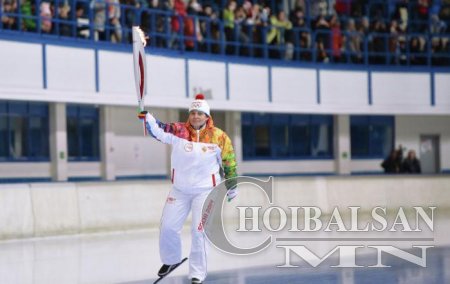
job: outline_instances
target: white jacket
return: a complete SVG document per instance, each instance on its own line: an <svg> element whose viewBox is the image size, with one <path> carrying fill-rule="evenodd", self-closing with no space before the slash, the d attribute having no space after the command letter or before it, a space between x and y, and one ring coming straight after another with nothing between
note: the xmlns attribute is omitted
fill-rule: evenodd
<svg viewBox="0 0 450 284"><path fill-rule="evenodd" d="M210 189L221 182L220 170L222 161L221 156L221 149L218 145L209 143L192 142L163 131L156 122L155 118L151 114L147 113L146 118L146 125L148 130L155 138L163 143L172 145L171 161L172 169L171 177L174 187L182 191L187 191L190 189Z"/></svg>

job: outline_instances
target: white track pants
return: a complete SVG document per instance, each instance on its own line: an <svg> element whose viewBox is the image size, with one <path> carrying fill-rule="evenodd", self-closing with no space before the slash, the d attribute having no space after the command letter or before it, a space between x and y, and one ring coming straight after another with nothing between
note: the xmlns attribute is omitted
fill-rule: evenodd
<svg viewBox="0 0 450 284"><path fill-rule="evenodd" d="M192 193L185 193L173 188L169 194L164 208L161 220L159 246L160 244L160 255L162 263L169 265L177 263L182 260L182 251L180 233L184 223L190 211L192 210L191 239L191 250L189 258L189 278L197 278L203 281L206 277L207 271L207 243L203 230L199 231L198 227L200 223L203 203L210 192L210 190L193 191Z"/></svg>

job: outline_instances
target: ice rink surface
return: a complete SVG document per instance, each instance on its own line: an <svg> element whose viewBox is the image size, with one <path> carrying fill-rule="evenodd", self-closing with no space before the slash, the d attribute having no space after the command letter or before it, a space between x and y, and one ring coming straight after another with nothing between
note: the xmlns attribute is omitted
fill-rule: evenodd
<svg viewBox="0 0 450 284"><path fill-rule="evenodd" d="M383 264L392 266L383 268L372 268L368 266L377 264L377 254L369 250L361 256L357 256L356 263L364 267L352 268L334 268L329 266L337 265L337 258L327 259L317 267L312 267L297 256L292 256L292 263L299 267L285 268L276 267L284 263L286 253L276 246L284 243L275 241L265 250L259 253L247 256L238 256L227 254L211 246L208 265L208 277L204 283L229 284L254 283L367 283L381 284L398 283L415 283L440 284L450 283L450 220L446 215L436 219L433 232L410 235L400 232L389 235L390 240L381 238L380 241L373 240L381 236L372 234L372 238L359 234L354 235L330 234L314 235L311 240L298 242L295 244L304 245L318 256L322 257L338 245L391 245L408 251L417 256L421 256L421 250L412 245L435 246L427 250L427 267L423 268L417 265L393 256L383 253ZM0 284L22 284L109 283L134 284L153 283L160 265L158 249L158 229L134 231L14 240L0 242ZM187 277L189 265L187 261L159 284L175 284L190 283ZM265 237L260 234L246 238L229 237L233 243L239 242L243 247L260 242ZM189 228L185 227L182 232L184 256L188 256L189 245ZM331 236L341 238L334 241L315 239ZM421 237L415 241L404 240ZM351 236L351 240L341 240Z"/></svg>

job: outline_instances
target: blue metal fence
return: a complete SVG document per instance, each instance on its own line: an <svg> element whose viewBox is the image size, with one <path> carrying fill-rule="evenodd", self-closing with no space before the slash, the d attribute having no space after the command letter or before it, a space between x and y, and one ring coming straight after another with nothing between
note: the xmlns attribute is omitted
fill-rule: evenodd
<svg viewBox="0 0 450 284"><path fill-rule="evenodd" d="M307 14L305 26L286 29L270 25L257 25L241 23L235 23L233 28L226 26L225 22L218 18L195 15L181 15L170 9L153 9L141 6L122 5L113 1L97 0L90 1L84 0L74 1L56 0L52 2L53 7L52 16L45 14L44 0L25 0L20 4L8 4L17 1L3 0L0 12L0 33L19 33L28 36L35 34L40 36L91 41L100 41L112 44L127 45L131 40L131 27L139 24L150 37L150 47L177 50L182 53L187 52L197 52L223 55L304 62L331 64L427 66L450 66L450 35L429 28L433 21L431 17L425 20L411 18L408 25L408 33L393 33L386 30L365 31L313 27L311 15ZM382 5L383 2L372 1L366 8L366 15L388 16L392 9L391 5ZM344 14L338 22L349 22ZM269 34L277 36L270 42Z"/></svg>

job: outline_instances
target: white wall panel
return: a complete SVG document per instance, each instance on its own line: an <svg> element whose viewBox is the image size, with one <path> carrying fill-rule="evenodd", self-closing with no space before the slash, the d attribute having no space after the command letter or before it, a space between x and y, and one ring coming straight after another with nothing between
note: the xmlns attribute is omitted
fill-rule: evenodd
<svg viewBox="0 0 450 284"><path fill-rule="evenodd" d="M68 174L69 178L72 177L94 177L96 178L101 176L101 166L100 162L69 162L68 165Z"/></svg>
<svg viewBox="0 0 450 284"><path fill-rule="evenodd" d="M402 73L398 72L394 73L386 72L372 72L372 87L373 105L397 105L400 107L404 107L410 105L418 105L429 106L431 101L430 88L430 78L429 74L423 73Z"/></svg>
<svg viewBox="0 0 450 284"><path fill-rule="evenodd" d="M449 106L449 112L450 110L450 74L448 73L436 73L435 76L435 104L440 106L443 105Z"/></svg>
<svg viewBox="0 0 450 284"><path fill-rule="evenodd" d="M279 102L284 103L317 104L316 69L285 68L280 68L272 67L272 101L275 103Z"/></svg>
<svg viewBox="0 0 450 284"><path fill-rule="evenodd" d="M37 88L43 88L43 77L42 54L42 45L36 44L21 43L10 41L0 41L0 86L5 87Z"/></svg>
<svg viewBox="0 0 450 284"><path fill-rule="evenodd" d="M367 72L328 70L322 70L320 73L320 94L321 104L347 105L364 106L368 104L368 78Z"/></svg>
<svg viewBox="0 0 450 284"><path fill-rule="evenodd" d="M124 93L130 95L135 94L135 85L133 63L133 58L131 53L103 51L99 51L99 88L101 93Z"/></svg>
<svg viewBox="0 0 450 284"><path fill-rule="evenodd" d="M185 60L181 59L159 56L146 55L147 62L148 84L148 95L150 99L156 97L185 98L186 94L185 62Z"/></svg>
<svg viewBox="0 0 450 284"><path fill-rule="evenodd" d="M0 177L5 178L50 178L51 174L51 167L50 162L10 162L12 163L4 162L0 162Z"/></svg>
<svg viewBox="0 0 450 284"><path fill-rule="evenodd" d="M189 97L194 97L198 93L203 93L208 100L212 99L221 101L226 100L226 96L225 63L221 62L215 62L196 60L189 60L189 69L188 73L189 79Z"/></svg>
<svg viewBox="0 0 450 284"><path fill-rule="evenodd" d="M236 64L229 64L229 90L230 100L235 101L262 102L268 102L269 98L268 89L268 71L267 67L255 66Z"/></svg>
<svg viewBox="0 0 450 284"><path fill-rule="evenodd" d="M94 50L88 49L73 48L47 45L47 83L48 89L74 91L95 91L95 54Z"/></svg>
<svg viewBox="0 0 450 284"><path fill-rule="evenodd" d="M260 161L238 161L238 169L240 174L284 174L326 173L334 173L334 160L315 160L301 161L303 160L285 161L262 160Z"/></svg>
<svg viewBox="0 0 450 284"><path fill-rule="evenodd" d="M359 160L353 159L355 160L350 160L350 171L353 173L383 173L383 169L381 166L382 161L383 163L383 159L357 159Z"/></svg>
<svg viewBox="0 0 450 284"><path fill-rule="evenodd" d="M170 147L156 140L150 136L143 136L143 131L142 124L136 117L136 107L113 107L112 114L112 129L115 134L113 146L113 159L117 176L156 175L166 175L170 162L169 155ZM167 112L156 108L151 108L152 113L160 120L166 122L168 121Z"/></svg>

